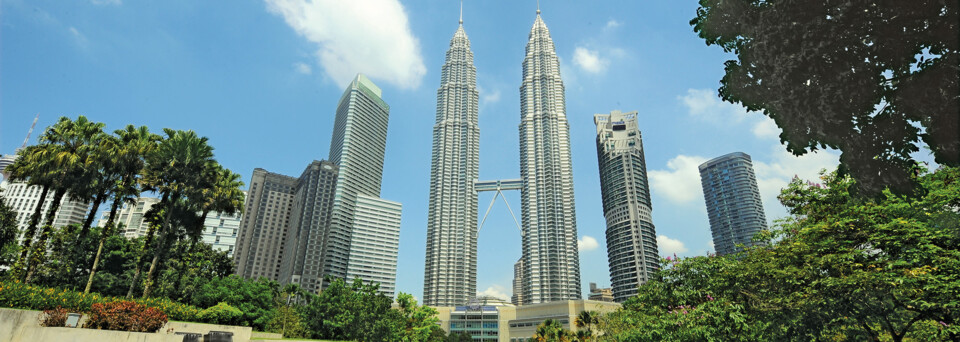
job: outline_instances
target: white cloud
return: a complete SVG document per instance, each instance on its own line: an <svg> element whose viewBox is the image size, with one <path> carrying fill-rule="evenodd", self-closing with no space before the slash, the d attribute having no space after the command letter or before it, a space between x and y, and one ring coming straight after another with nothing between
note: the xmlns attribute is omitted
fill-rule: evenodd
<svg viewBox="0 0 960 342"><path fill-rule="evenodd" d="M665 197L672 202L678 204L685 204L702 197L702 191L698 166L708 159L698 156L679 155L668 161L667 166L668 170L650 170L648 173L652 194Z"/></svg>
<svg viewBox="0 0 960 342"><path fill-rule="evenodd" d="M501 98L501 91L498 89L494 89L493 91L485 92L481 89L481 101L483 104L494 103L499 102Z"/></svg>
<svg viewBox="0 0 960 342"><path fill-rule="evenodd" d="M661 255L681 254L689 251L682 241L670 238L664 235L657 235L657 243L658 249Z"/></svg>
<svg viewBox="0 0 960 342"><path fill-rule="evenodd" d="M301 74L308 75L312 73L312 69L308 64L300 62L296 63L294 63L294 67L297 72Z"/></svg>
<svg viewBox="0 0 960 342"><path fill-rule="evenodd" d="M610 19L607 23L606 22L605 29L611 29L616 28L622 26L622 23L614 19Z"/></svg>
<svg viewBox="0 0 960 342"><path fill-rule="evenodd" d="M580 239L578 239L578 248L580 252L592 251L599 247L599 242L594 238L590 236L584 236Z"/></svg>
<svg viewBox="0 0 960 342"><path fill-rule="evenodd" d="M821 169L833 170L839 163L839 154L833 151L820 151L797 157L786 151L782 145L774 145L772 149L772 157L769 162L760 161L755 159L753 161L759 191L764 205L765 213L769 221L786 216L786 211L777 198L783 188L796 176L805 180L818 181L819 173Z"/></svg>
<svg viewBox="0 0 960 342"><path fill-rule="evenodd" d="M74 27L69 27L68 30L78 45L83 48L86 48L87 46L88 41L85 35L80 32Z"/></svg>
<svg viewBox="0 0 960 342"><path fill-rule="evenodd" d="M752 129L753 134L758 138L764 139L765 138L777 138L781 132L780 128L776 124L774 120L767 117L763 117L760 121L755 124Z"/></svg>
<svg viewBox="0 0 960 342"><path fill-rule="evenodd" d="M95 5L120 5L122 4L122 0L91 0L91 3Z"/></svg>
<svg viewBox="0 0 960 342"><path fill-rule="evenodd" d="M688 108L688 114L699 119L712 122L741 121L747 117L746 109L741 106L722 101L714 90L706 89L688 89L687 94L677 98Z"/></svg>
<svg viewBox="0 0 960 342"><path fill-rule="evenodd" d="M604 72L609 62L609 61L600 57L597 51L588 49L583 47L576 47L573 58L575 64L582 69L587 72L596 74Z"/></svg>
<svg viewBox="0 0 960 342"><path fill-rule="evenodd" d="M494 284L483 291L477 293L478 296L489 296L499 298L505 300L510 300L510 296L505 293L505 288L502 286Z"/></svg>
<svg viewBox="0 0 960 342"><path fill-rule="evenodd" d="M284 18L287 24L300 35L319 46L316 56L328 76L341 85L347 85L359 71L372 78L382 80L402 88L417 88L426 72L420 52L418 39L412 35L404 8L398 0L343 1L339 0L266 0L268 9Z"/></svg>

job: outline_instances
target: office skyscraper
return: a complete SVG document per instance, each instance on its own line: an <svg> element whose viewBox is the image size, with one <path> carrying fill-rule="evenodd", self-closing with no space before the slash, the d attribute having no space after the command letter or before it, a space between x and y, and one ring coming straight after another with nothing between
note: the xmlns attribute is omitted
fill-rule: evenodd
<svg viewBox="0 0 960 342"><path fill-rule="evenodd" d="M396 272L396 257L390 262L382 261L373 263L365 260L359 243L368 237L357 234L355 223L358 201L363 201L364 210L371 210L370 199L379 199L380 194L389 115L389 106L381 99L382 91L364 75L359 74L345 91L338 104L328 159L339 167L333 198L331 221L325 232L322 254L325 275L340 278L349 278L361 267L369 267L367 271L388 274ZM384 234L392 235L393 216L400 217L400 204L391 202L396 205L383 204L377 208L391 214L382 223ZM389 250L382 253L396 255L399 240L394 240L380 247ZM381 289L394 288L395 277L390 282L381 282ZM374 281L366 277L360 277L365 281ZM392 292L383 291L392 297Z"/></svg>
<svg viewBox="0 0 960 342"><path fill-rule="evenodd" d="M322 254L322 239L325 228L329 225L333 199L333 191L336 184L338 169L336 165L328 161L313 161L303 172L297 182L294 192L294 201L291 217L290 233L288 235L289 242L285 244L284 258L281 263L280 274L280 282L284 284L289 283L299 284L303 289L316 294L321 288L323 278L321 258Z"/></svg>
<svg viewBox="0 0 960 342"><path fill-rule="evenodd" d="M565 92L554 44L538 10L536 18L530 33L523 65L523 81L520 88L521 120L519 127L521 177L523 184L521 192L522 222L523 233L522 238L523 275L524 283L522 288L523 304L531 304L582 298L581 291L569 132L565 109Z"/></svg>
<svg viewBox="0 0 960 342"><path fill-rule="evenodd" d="M699 170L715 248L718 255L736 253L736 244L753 245L751 240L755 234L767 228L766 221L750 155L740 152L735 152L715 158L700 165Z"/></svg>
<svg viewBox="0 0 960 342"><path fill-rule="evenodd" d="M474 188L474 181L479 177L479 157L478 92L476 86L476 72L469 40L463 28L462 20L451 41L442 70L440 86L437 92L437 110L433 133L433 142L424 283L423 304L434 306L449 306L464 305L476 295L477 251L477 194Z"/></svg>
<svg viewBox="0 0 960 342"><path fill-rule="evenodd" d="M12 208L16 214L16 220L18 232L18 239L22 240L24 232L29 225L30 218L33 214L42 191L42 186L31 186L24 182L14 182L6 180L0 183L0 189L4 199L4 203ZM58 228L73 224L83 224L91 205L87 202L75 201L70 199L70 194L66 193L62 199L53 221L53 227ZM54 191L50 190L43 202L39 227L45 222L48 210L53 201Z"/></svg>
<svg viewBox="0 0 960 342"><path fill-rule="evenodd" d="M619 111L613 111L609 114L597 114L593 116L597 131L596 141L601 185L603 210L607 225L606 232L607 249L612 288L615 301L622 302L636 294L638 286L646 282L659 269L659 259L655 228L651 216L651 202L641 134L638 125L637 112L623 113Z"/></svg>
<svg viewBox="0 0 960 342"><path fill-rule="evenodd" d="M287 234L297 178L269 172L263 169L258 168L253 171L245 204L244 216L241 224L240 235L234 254L237 275L247 278L265 277L272 280L278 280L280 275L280 266L287 238Z"/></svg>

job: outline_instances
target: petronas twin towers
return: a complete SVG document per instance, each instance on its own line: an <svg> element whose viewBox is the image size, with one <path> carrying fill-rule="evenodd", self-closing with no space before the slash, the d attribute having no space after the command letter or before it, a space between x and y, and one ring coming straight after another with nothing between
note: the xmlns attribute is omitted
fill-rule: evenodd
<svg viewBox="0 0 960 342"><path fill-rule="evenodd" d="M569 132L565 109L564 86L560 75L558 59L553 42L538 10L534 24L530 32L523 64L523 79L520 89L520 150L522 246L522 266L517 297L522 299L522 305L581 298L580 278ZM472 51L461 21L451 41L441 73L441 82L437 95L437 114L434 128L424 286L424 304L435 306L465 305L477 292L477 232L478 201L476 184L479 174L478 92Z"/></svg>

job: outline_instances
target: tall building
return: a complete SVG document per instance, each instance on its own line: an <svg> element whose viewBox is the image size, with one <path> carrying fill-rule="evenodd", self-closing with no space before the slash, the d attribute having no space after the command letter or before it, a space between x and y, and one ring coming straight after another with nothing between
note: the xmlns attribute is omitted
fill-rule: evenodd
<svg viewBox="0 0 960 342"><path fill-rule="evenodd" d="M289 283L299 284L303 289L315 293L321 289L323 273L321 259L323 233L330 220L333 192L336 182L339 167L328 161L313 161L303 172L297 182L291 219L289 242L285 244L285 250L280 272L280 282L284 284Z"/></svg>
<svg viewBox="0 0 960 342"><path fill-rule="evenodd" d="M609 114L597 114L593 116L597 131L596 139L600 178L603 210L606 221L606 235L608 258L612 289L617 302L622 302L636 294L638 286L646 282L659 268L659 257L655 228L651 216L651 202L641 134L638 125L637 112L623 113L619 111L613 111Z"/></svg>
<svg viewBox="0 0 960 342"><path fill-rule="evenodd" d="M204 223L204 230L201 237L202 242L209 244L215 250L226 251L229 257L232 257L237 243L240 227L242 223L242 213L229 214L218 212L209 212ZM247 193L243 192L245 198Z"/></svg>
<svg viewBox="0 0 960 342"><path fill-rule="evenodd" d="M366 265L364 258L352 258L359 251L352 244L367 237L354 230L359 201L364 203L364 210L373 210L369 199L378 199L380 194L389 115L389 106L381 99L382 91L363 74L359 74L345 91L338 104L328 159L339 167L333 199L331 222L325 231L322 255L325 276L340 278L350 278L361 265ZM383 234L390 235L393 216L400 216L399 205L384 205L378 208L390 213L382 222L368 223L384 227ZM383 274L395 273L396 258L391 262L370 264L368 272L375 272ZM395 278L380 283L381 289L394 288ZM398 239L382 247L397 251ZM369 278L361 277L365 281L374 281ZM392 297L392 292L383 291ZM371 232L363 232L378 234L375 230Z"/></svg>
<svg viewBox="0 0 960 342"><path fill-rule="evenodd" d="M349 260L346 277L348 279L360 278L365 282L373 282L380 283L379 291L392 298L395 292L395 287L397 267L399 234L402 207L400 203L361 194L357 196L352 229L352 236L349 254Z"/></svg>
<svg viewBox="0 0 960 342"><path fill-rule="evenodd" d="M474 185L479 175L479 156L478 93L476 85L476 72L469 40L463 28L462 21L450 42L442 68L440 86L437 92L437 110L433 133L433 142L424 283L423 304L434 306L449 306L462 305L476 295L477 251L477 228L478 200Z"/></svg>
<svg viewBox="0 0 960 342"><path fill-rule="evenodd" d="M522 256L524 260L522 296L524 305L582 298L581 291L569 132L565 109L565 92L554 44L538 10L536 18L529 35L523 66L523 81L520 88L521 122L519 126L521 179L523 183L521 191L522 223Z"/></svg>
<svg viewBox="0 0 960 342"><path fill-rule="evenodd" d="M150 226L144 220L144 216L153 206L160 202L160 198L148 197L139 197L134 204L128 203L124 204L117 212L115 218L115 226L122 228L117 232L127 238L134 238L146 235ZM110 210L104 210L98 223L99 227L104 227L109 219Z"/></svg>
<svg viewBox="0 0 960 342"><path fill-rule="evenodd" d="M0 185L5 204L13 208L16 213L16 219L19 232L24 232L29 225L30 219L34 212L42 190L41 186L30 186L26 183L20 182L3 181ZM68 193L62 199L58 210L54 218L53 227L57 228L73 224L83 224L88 214L90 207L89 203L71 200ZM38 227L42 226L45 221L49 207L53 201L54 191L50 190L43 203L40 220ZM17 237L22 240L22 235Z"/></svg>
<svg viewBox="0 0 960 342"><path fill-rule="evenodd" d="M735 245L740 244L747 246L755 245L751 240L755 234L767 228L767 224L750 156L741 152L735 152L707 161L699 166L699 170L715 248L718 255L732 254L738 251Z"/></svg>
<svg viewBox="0 0 960 342"><path fill-rule="evenodd" d="M297 184L297 178L269 172L263 169L257 168L253 172L245 202L244 216L240 226L240 236L234 254L234 260L237 274L245 278L265 277L272 280L279 280L280 268L288 232L295 188Z"/></svg>
<svg viewBox="0 0 960 342"><path fill-rule="evenodd" d="M514 265L514 277L512 285L511 303L518 306L523 304L523 299L522 291L523 283L523 258L521 257Z"/></svg>
<svg viewBox="0 0 960 342"><path fill-rule="evenodd" d="M2 181L9 177L9 173L5 171L6 167L12 164L16 161L18 155L14 154L10 154L6 155L0 155L0 181Z"/></svg>

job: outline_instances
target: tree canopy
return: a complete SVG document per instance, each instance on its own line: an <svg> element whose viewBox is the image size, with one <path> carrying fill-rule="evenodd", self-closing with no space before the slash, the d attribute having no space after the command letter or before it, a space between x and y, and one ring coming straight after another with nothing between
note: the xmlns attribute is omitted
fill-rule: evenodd
<svg viewBox="0 0 960 342"><path fill-rule="evenodd" d="M697 15L690 23L708 45L716 45L738 57L727 61L719 92L724 101L741 104L750 111L760 111L774 120L781 129L780 139L791 153L799 155L822 148L832 148L841 150L841 173L853 175L861 195L879 196L887 186L897 193L911 193L915 188L915 161L910 155L920 150L921 142L928 146L938 164L960 167L960 57L960 14L960 2L939 0L890 1L809 0L701 0Z"/></svg>

